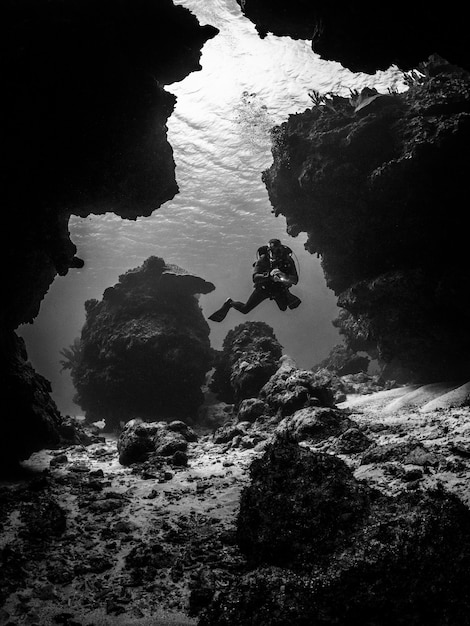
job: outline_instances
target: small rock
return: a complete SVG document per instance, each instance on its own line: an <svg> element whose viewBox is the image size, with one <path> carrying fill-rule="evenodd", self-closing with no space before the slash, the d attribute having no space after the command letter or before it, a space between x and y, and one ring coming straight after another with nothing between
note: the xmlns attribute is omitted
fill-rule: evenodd
<svg viewBox="0 0 470 626"><path fill-rule="evenodd" d="M90 468L83 463L75 463L69 467L69 471L77 473L86 473L90 472Z"/></svg>
<svg viewBox="0 0 470 626"><path fill-rule="evenodd" d="M98 470L94 470L90 471L89 476L95 478L104 477L104 473L102 469L96 469Z"/></svg>
<svg viewBox="0 0 470 626"><path fill-rule="evenodd" d="M53 457L50 462L50 467L53 467L58 465L62 465L68 463L68 458L66 454L60 454Z"/></svg>
<svg viewBox="0 0 470 626"><path fill-rule="evenodd" d="M174 453L171 460L172 465L178 466L185 467L188 465L188 458L187 454L183 451L182 450L178 450L174 452Z"/></svg>

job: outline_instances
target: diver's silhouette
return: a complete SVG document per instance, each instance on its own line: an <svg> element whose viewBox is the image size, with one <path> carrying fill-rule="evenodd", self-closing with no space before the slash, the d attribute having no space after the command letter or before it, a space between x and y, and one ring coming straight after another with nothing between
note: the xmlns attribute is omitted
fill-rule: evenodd
<svg viewBox="0 0 470 626"><path fill-rule="evenodd" d="M267 298L274 300L280 309L284 312L287 308L294 309L300 305L301 300L290 292L289 288L298 282L298 273L292 257L292 251L289 247L282 244L279 239L271 239L267 246L263 246L258 249L257 260L254 264L253 278L254 290L245 304L228 298L219 310L210 315L208 319L219 322L224 320L229 310L233 308L242 313L247 314Z"/></svg>

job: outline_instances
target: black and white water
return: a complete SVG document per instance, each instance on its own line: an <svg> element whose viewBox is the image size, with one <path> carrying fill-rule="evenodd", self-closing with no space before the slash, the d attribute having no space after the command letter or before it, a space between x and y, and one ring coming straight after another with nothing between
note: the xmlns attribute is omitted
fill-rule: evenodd
<svg viewBox="0 0 470 626"><path fill-rule="evenodd" d="M401 72L394 67L373 76L352 73L336 63L321 60L312 51L309 43L271 36L260 40L252 23L243 17L235 0L176 0L192 11L202 24L213 24L221 32L204 46L201 62L202 70L166 88L177 96L176 108L168 123L168 138L173 148L179 194L149 217L127 222L112 214L71 219L71 237L85 263L83 270L71 270L67 276L57 278L42 304L40 313L34 324L21 327L30 358L36 369L53 383L53 396L63 413L79 414L81 410L72 403L73 389L67 373L60 373L60 350L70 345L79 334L85 318L84 301L91 298L101 299L104 289L116 283L120 274L141 264L148 256L158 255L214 283L216 291L200 299L206 317L229 296L244 301L251 291L251 271L256 249L271 237L280 237L295 251L300 265L300 284L293 290L304 302L296 311L281 312L268 300L246 317L232 310L222 324L211 323L211 344L218 349L228 330L245 320L263 320L272 326L285 351L302 367L309 367L325 357L339 338L331 322L336 315L335 297L326 287L319 260L304 251L305 234L293 239L286 236L284 218L273 216L261 173L272 163L269 130L293 113L300 112L312 105L308 90L348 95L350 90L369 86L385 92L389 87L404 90Z"/></svg>

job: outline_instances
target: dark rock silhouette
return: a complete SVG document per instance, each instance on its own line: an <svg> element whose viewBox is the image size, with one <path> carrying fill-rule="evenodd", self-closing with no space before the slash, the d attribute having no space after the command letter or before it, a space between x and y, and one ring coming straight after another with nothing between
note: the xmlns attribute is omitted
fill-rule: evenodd
<svg viewBox="0 0 470 626"><path fill-rule="evenodd" d="M2 286L8 295L1 310L0 335L2 381L6 381L3 401L15 411L14 419L24 435L24 442L15 436L2 442L11 457L21 458L44 446L46 431L52 446L57 437L53 427L58 412L52 400L45 400L40 409L37 402L44 389L43 379L33 390L33 377L29 371L11 370L12 364L20 362L24 348L17 349L13 331L22 323L31 322L37 315L41 301L55 278L84 265L69 237L68 221L71 214L83 216L110 211L129 219L148 215L177 193L172 150L166 139L166 122L174 107L175 97L163 89L163 85L181 80L191 72L200 69L199 61L202 45L217 32L212 26L199 26L196 18L185 8L173 5L172 0L127 0L117 3L107 0L74 0L65 3L58 0L6 2L2 9L3 22L7 25L0 44L3 61L4 119L2 146L5 153L3 195L8 214L4 221L9 234L2 244ZM31 420L38 420L42 423L31 427Z"/></svg>
<svg viewBox="0 0 470 626"><path fill-rule="evenodd" d="M209 387L223 401L239 404L241 400L257 396L260 389L276 371L282 354L282 347L277 340L271 327L263 322L246 322L237 326L227 334L224 340L222 352L216 357L215 370Z"/></svg>
<svg viewBox="0 0 470 626"><path fill-rule="evenodd" d="M316 374L309 370L300 369L286 359L279 369L261 389L259 396L269 406L272 413L280 416L291 415L300 409L315 406L334 407L334 396L326 383L322 380L317 378Z"/></svg>
<svg viewBox="0 0 470 626"><path fill-rule="evenodd" d="M5 408L2 421L2 434L0 438L0 474L15 469L19 461L28 458L32 452L48 445L53 446L62 440L60 429L62 418L50 395L51 385L44 377L35 372L28 360L24 341L13 333L3 337L2 344L4 348L1 359L0 376L4 392Z"/></svg>
<svg viewBox="0 0 470 626"><path fill-rule="evenodd" d="M287 3L283 0L237 0L243 12L255 25L260 36L264 37L270 32L278 36L289 36L295 39L311 40L313 50L325 59L339 62L353 71L373 73L378 69L387 69L393 64L404 70L413 69L430 55L436 53L446 58L449 62L470 69L470 58L468 48L465 44L466 29L462 6L456 2L424 10L422 4L403 1L395 2L387 12L377 10L377 6L367 3L332 3L327 0L293 0Z"/></svg>
<svg viewBox="0 0 470 626"><path fill-rule="evenodd" d="M461 223L461 208L466 204L467 148L470 137L470 79L467 73L431 61L423 70L426 74L412 82L407 92L381 97L372 89L348 98L334 96L300 114L290 116L288 121L273 130L273 164L263 175L275 213L285 214L290 234L308 233L307 249L321 257L327 283L339 297L338 304L343 310L336 322L349 348L356 352L365 351L382 363L384 377L401 381L432 381L452 378L466 380L470 375L470 335L466 319L465 294L470 287L466 263L466 232Z"/></svg>
<svg viewBox="0 0 470 626"><path fill-rule="evenodd" d="M167 265L160 257L149 257L140 267L130 270L120 277L116 285L105 290L102 301L90 300L85 303L87 318L81 334L79 355L72 364L71 375L77 392L75 400L85 410L88 421L104 419L109 427L117 426L121 422L136 417L148 420L165 419L173 420L177 417L194 417L203 401L201 388L212 362L212 351L209 340L209 327L203 316L196 295L214 290L214 285L173 265Z"/></svg>
<svg viewBox="0 0 470 626"><path fill-rule="evenodd" d="M250 570L217 595L202 615L198 626L251 626L291 624L384 625L467 624L470 601L467 582L470 571L470 512L457 498L441 491L404 493L394 498L386 496L357 481L344 463L333 456L313 453L283 438L268 447L263 457L251 465L251 484L243 491L237 531L238 542L248 561Z"/></svg>

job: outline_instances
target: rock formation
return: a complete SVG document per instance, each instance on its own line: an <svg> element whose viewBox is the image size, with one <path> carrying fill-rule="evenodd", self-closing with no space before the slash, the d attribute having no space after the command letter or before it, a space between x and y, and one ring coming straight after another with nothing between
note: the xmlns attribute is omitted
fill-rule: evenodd
<svg viewBox="0 0 470 626"><path fill-rule="evenodd" d="M411 79L409 90L403 93L381 94L369 89L348 98L336 96L320 99L304 113L294 115L273 130L273 164L263 175L275 213L286 215L289 234L295 236L302 231L308 232L307 250L321 257L327 283L339 297L338 304L343 310L336 323L352 351L366 351L387 366L386 377L404 380L468 379L470 375L470 334L466 323L467 311L464 295L470 287L466 255L466 235L462 209L466 204L467 148L470 137L470 79L468 73L453 68L438 58L421 67L424 74Z"/></svg>
<svg viewBox="0 0 470 626"><path fill-rule="evenodd" d="M261 388L255 396L246 398L235 405L233 415L228 415L225 423L215 430L213 437L214 443L222 443L231 448L251 448L261 441L265 441L272 435L287 437L293 441L307 441L314 444L323 442L332 437L340 437L358 426L342 411L336 408L334 402L339 384L330 376L300 369L288 357L282 356L278 369ZM344 446L361 447L365 442L364 437L351 435L353 442L349 444L345 442ZM340 389L344 392L345 386L341 385ZM361 451L368 447L369 442Z"/></svg>
<svg viewBox="0 0 470 626"><path fill-rule="evenodd" d="M241 400L256 396L262 387L276 371L282 354L282 347L277 340L271 327L263 322L247 322L237 326L226 335L223 344L223 348L216 361L216 368L210 385L211 389L221 400L238 404Z"/></svg>
<svg viewBox="0 0 470 626"><path fill-rule="evenodd" d="M311 41L313 50L324 59L339 62L353 71L373 73L378 69L387 69L393 64L404 70L415 68L430 55L436 53L444 57L451 63L470 69L470 59L466 38L466 27L462 6L455 1L445 5L424 8L422 4L399 1L386 8L368 3L333 3L326 0L291 0L288 4L283 0L237 0L244 14L253 21L260 36L265 37L268 33Z"/></svg>
<svg viewBox="0 0 470 626"><path fill-rule="evenodd" d="M136 417L148 420L193 417L203 401L202 386L212 363L212 351L209 340L209 327L203 316L196 295L210 292L215 288L213 284L191 274L174 265L167 265L160 257L149 257L140 267L130 270L120 277L116 285L105 290L102 301L89 300L85 303L86 321L82 331L77 356L71 364L71 376L77 392L75 400L85 411L88 421L104 419L110 427Z"/></svg>
<svg viewBox="0 0 470 626"><path fill-rule="evenodd" d="M6 391L6 403L3 413L0 443L0 473L5 472L14 467L17 461L25 459L31 454L32 450L39 449L47 444L52 445L59 443L61 438L59 431L62 419L57 407L49 395L51 391L51 384L43 377L36 373L27 359L27 354L23 339L11 333L4 340L8 344L2 355L2 370L0 374L3 386Z"/></svg>
<svg viewBox="0 0 470 626"><path fill-rule="evenodd" d="M179 452L186 452L189 442L197 440L197 434L183 422L178 420L168 423L163 421L146 423L139 420L130 420L125 426L119 437L117 447L119 455L119 462L123 465L129 465L135 463L141 463L148 460L151 455L167 457Z"/></svg>
<svg viewBox="0 0 470 626"><path fill-rule="evenodd" d="M386 496L355 479L350 469L339 459L327 454L313 453L282 438L269 446L262 458L254 462L251 469L251 484L243 491L238 522L238 544L248 560L248 571L217 596L201 617L198 626L245 626L293 624L380 625L467 624L470 607L468 580L470 572L470 512L456 497L439 491L408 493L395 497Z"/></svg>
<svg viewBox="0 0 470 626"><path fill-rule="evenodd" d="M2 76L4 91L4 130L1 141L4 152L4 225L8 230L2 246L3 290L7 294L0 318L1 372L5 387L3 402L12 409L8 417L23 434L21 444L16 437L2 441L12 457L23 458L43 445L44 437L35 438L36 431L49 432L51 443L56 436L53 425L57 420L57 410L49 398L40 409L35 401L44 388L42 377L35 385L32 371L13 366L23 360L24 347L18 348L13 332L20 324L33 321L38 312L40 303L57 274L65 275L71 267L81 267L83 263L76 255L76 247L69 238L68 221L71 214L83 216L111 211L130 220L149 214L177 193L171 147L166 140L166 122L174 107L175 97L163 89L164 85L181 80L191 72L200 69L199 61L202 44L218 32L211 26L201 27L189 11L166 0L127 0L117 3L107 0L38 1L20 0L4 4L2 18L7 27L1 42L4 65ZM38 420L41 412L45 422L31 429L30 425Z"/></svg>

